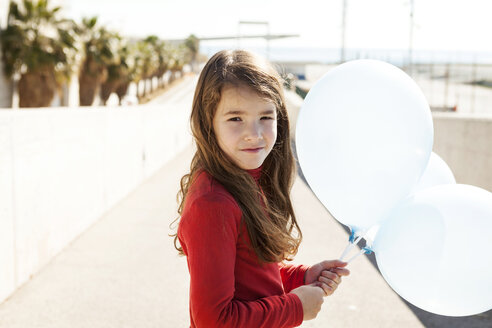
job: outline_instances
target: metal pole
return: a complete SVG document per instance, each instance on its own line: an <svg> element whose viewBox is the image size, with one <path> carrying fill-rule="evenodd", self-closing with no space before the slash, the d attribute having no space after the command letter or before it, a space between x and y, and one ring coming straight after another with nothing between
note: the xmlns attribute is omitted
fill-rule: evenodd
<svg viewBox="0 0 492 328"><path fill-rule="evenodd" d="M431 105L433 104L434 96L433 92L434 78L434 64L433 57L431 57L431 61L429 71L429 77L430 83L429 92L429 96Z"/></svg>
<svg viewBox="0 0 492 328"><path fill-rule="evenodd" d="M413 40L414 20L414 0L410 0L410 20L409 39L409 43L408 64L408 73L411 77L412 76L413 70Z"/></svg>
<svg viewBox="0 0 492 328"><path fill-rule="evenodd" d="M237 45L236 45L239 50L240 47L240 38L241 38L240 34L241 22L238 23L237 38Z"/></svg>
<svg viewBox="0 0 492 328"><path fill-rule="evenodd" d="M472 76L472 80L471 89L472 87L471 94L471 113L474 113L475 109L475 99L476 91L477 85L476 87L477 79L477 61L476 56L475 56L473 64Z"/></svg>
<svg viewBox="0 0 492 328"><path fill-rule="evenodd" d="M447 108L448 108L448 91L449 87L450 69L450 65L448 61L445 66L445 80L444 99L444 107Z"/></svg>
<svg viewBox="0 0 492 328"><path fill-rule="evenodd" d="M346 14L347 0L343 0L342 7L342 20L341 39L341 44L340 63L346 62L345 61L345 40L346 20Z"/></svg>
<svg viewBox="0 0 492 328"><path fill-rule="evenodd" d="M269 59L270 45L270 26L268 21L239 21L238 26L238 40L241 38L239 34L240 34L239 30L241 25L262 25L266 26L267 30L267 34L265 38L265 36L262 37L267 39L267 59Z"/></svg>

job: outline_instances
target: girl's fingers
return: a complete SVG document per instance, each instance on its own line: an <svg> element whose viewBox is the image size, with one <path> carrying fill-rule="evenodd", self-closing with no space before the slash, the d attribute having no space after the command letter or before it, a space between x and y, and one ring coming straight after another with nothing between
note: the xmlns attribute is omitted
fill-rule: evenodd
<svg viewBox="0 0 492 328"><path fill-rule="evenodd" d="M325 292L325 296L328 296L332 295L337 288L339 284L334 281L325 277L320 276L318 280L319 280L320 286L324 291Z"/></svg>
<svg viewBox="0 0 492 328"><path fill-rule="evenodd" d="M325 296L329 296L333 293L335 289L330 286L327 284L323 282L319 281L318 284L319 287L323 289Z"/></svg>
<svg viewBox="0 0 492 328"><path fill-rule="evenodd" d="M335 273L340 276L347 276L351 273L350 272L348 269L344 268L333 268L328 271L330 271Z"/></svg>
<svg viewBox="0 0 492 328"><path fill-rule="evenodd" d="M349 263L338 260L327 260L320 263L324 269L327 269L339 267L343 267L347 265Z"/></svg>
<svg viewBox="0 0 492 328"><path fill-rule="evenodd" d="M321 272L320 277L324 277L333 281L337 283L337 284L341 283L341 277L337 274L333 272L326 270L325 270Z"/></svg>
<svg viewBox="0 0 492 328"><path fill-rule="evenodd" d="M318 282L319 286L324 290L325 296L329 296L334 293L338 286L342 282L341 277L346 276L350 273L348 269L336 267L338 268L332 268L328 270L323 270L318 278Z"/></svg>
<svg viewBox="0 0 492 328"><path fill-rule="evenodd" d="M331 287L335 289L341 282L338 282L328 278L320 276L319 279L319 281L326 284Z"/></svg>

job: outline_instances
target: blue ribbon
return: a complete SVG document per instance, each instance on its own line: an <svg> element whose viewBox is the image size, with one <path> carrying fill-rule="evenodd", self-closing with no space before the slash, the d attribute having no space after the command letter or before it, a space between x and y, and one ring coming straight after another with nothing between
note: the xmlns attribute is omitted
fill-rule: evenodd
<svg viewBox="0 0 492 328"><path fill-rule="evenodd" d="M354 243L356 235L355 237L355 230L351 229L351 235L349 237L349 241L350 243Z"/></svg>

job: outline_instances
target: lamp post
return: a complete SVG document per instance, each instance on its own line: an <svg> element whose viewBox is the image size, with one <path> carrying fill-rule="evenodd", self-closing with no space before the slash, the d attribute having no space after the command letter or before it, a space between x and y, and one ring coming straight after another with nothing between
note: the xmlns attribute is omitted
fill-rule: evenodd
<svg viewBox="0 0 492 328"><path fill-rule="evenodd" d="M412 76L413 70L413 41L414 21L414 0L410 0L410 20L409 35L409 39L408 60L408 73L411 77Z"/></svg>
<svg viewBox="0 0 492 328"><path fill-rule="evenodd" d="M266 51L267 55L267 59L269 59L270 51L270 41L271 37L270 32L270 26L269 22L263 21L239 21L238 26L238 44L241 37L240 33L240 29L241 25L262 25L266 26L267 34L265 37L267 41L267 49Z"/></svg>
<svg viewBox="0 0 492 328"><path fill-rule="evenodd" d="M341 46L340 59L340 63L346 62L345 61L345 42L346 20L346 16L347 0L343 0L342 7L342 20L341 39Z"/></svg>

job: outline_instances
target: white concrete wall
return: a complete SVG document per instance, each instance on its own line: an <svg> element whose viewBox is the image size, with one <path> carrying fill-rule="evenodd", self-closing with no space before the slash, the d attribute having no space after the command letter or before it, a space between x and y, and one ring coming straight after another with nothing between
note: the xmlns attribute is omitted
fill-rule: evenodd
<svg viewBox="0 0 492 328"><path fill-rule="evenodd" d="M443 158L453 172L458 183L474 185L492 192L492 114L472 115L468 114L446 113L433 113L434 131L434 146L433 151Z"/></svg>
<svg viewBox="0 0 492 328"><path fill-rule="evenodd" d="M72 240L85 230L120 200L192 142L188 127L189 106L144 105L124 108L65 108L0 110L0 303L49 261Z"/></svg>

